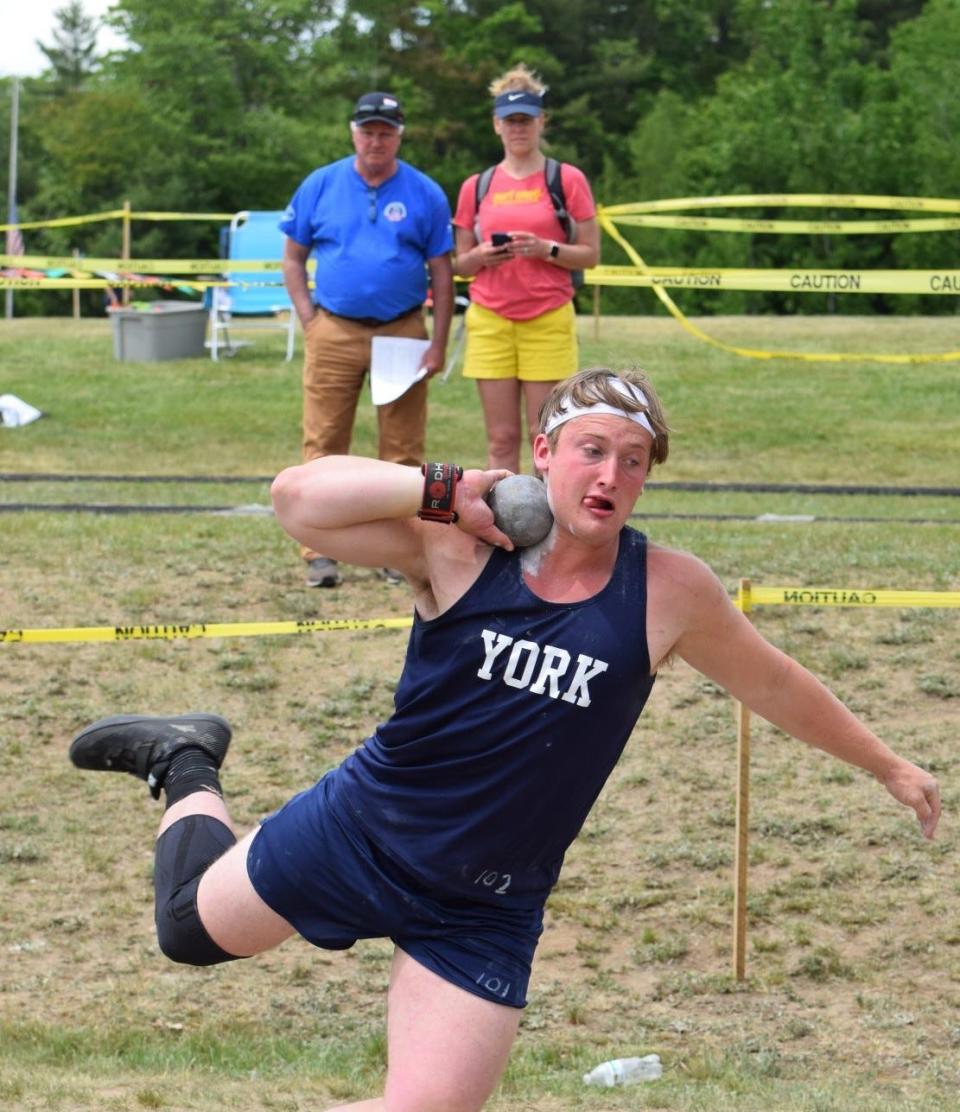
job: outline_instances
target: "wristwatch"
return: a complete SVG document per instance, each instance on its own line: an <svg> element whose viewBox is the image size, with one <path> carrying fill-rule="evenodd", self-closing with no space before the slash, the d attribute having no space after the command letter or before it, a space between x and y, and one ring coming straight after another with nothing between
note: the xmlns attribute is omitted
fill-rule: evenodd
<svg viewBox="0 0 960 1112"><path fill-rule="evenodd" d="M558 258L560 246L556 241L552 241L549 250L549 257L553 259Z"/></svg>

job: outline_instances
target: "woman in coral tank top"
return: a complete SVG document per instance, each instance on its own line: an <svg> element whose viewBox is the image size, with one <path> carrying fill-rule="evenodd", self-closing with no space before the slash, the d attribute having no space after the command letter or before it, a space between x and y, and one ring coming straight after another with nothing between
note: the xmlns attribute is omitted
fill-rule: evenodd
<svg viewBox="0 0 960 1112"><path fill-rule="evenodd" d="M454 222L456 243L455 274L473 279L466 319L467 338L464 375L477 381L486 427L489 467L519 471L523 427L532 443L540 404L555 384L579 370L572 273L597 265L599 254L599 235L590 185L581 171L568 163L559 165L563 199L576 231L568 237L547 187L547 159L542 149L545 118L542 101L547 87L525 65L518 65L492 83L494 129L503 143L504 159L488 174L471 175L461 186Z"/></svg>

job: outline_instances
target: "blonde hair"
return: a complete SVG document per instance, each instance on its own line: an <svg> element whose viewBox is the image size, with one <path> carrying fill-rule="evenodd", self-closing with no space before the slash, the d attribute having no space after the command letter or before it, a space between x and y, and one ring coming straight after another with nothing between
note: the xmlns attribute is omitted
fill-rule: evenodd
<svg viewBox="0 0 960 1112"><path fill-rule="evenodd" d="M520 91L529 92L541 96L547 91L548 87L535 72L530 70L524 63L520 63L490 83L489 92L492 97L496 97L505 92L512 91Z"/></svg>
<svg viewBox="0 0 960 1112"><path fill-rule="evenodd" d="M539 411L539 431L543 431L552 417L570 404L577 407L588 407L595 404L610 405L626 413L645 413L655 432L655 436L650 455L650 465L666 462L669 449L669 429L661 403L652 384L644 373L638 370L616 371L605 368L588 368L557 384L543 402ZM646 406L617 390L610 380L617 380L639 388L648 400ZM563 425L547 434L551 450L555 450Z"/></svg>

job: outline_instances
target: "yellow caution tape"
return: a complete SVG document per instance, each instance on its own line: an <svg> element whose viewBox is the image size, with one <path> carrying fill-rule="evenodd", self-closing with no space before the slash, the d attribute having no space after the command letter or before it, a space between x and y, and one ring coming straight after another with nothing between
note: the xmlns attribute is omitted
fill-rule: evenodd
<svg viewBox="0 0 960 1112"><path fill-rule="evenodd" d="M0 276L0 289L86 289L157 288L163 286L185 287L199 291L215 286L227 287L235 284L220 280L216 281L200 281L185 279L179 279L169 282L141 279L67 278L11 278Z"/></svg>
<svg viewBox="0 0 960 1112"><path fill-rule="evenodd" d="M233 282L225 280L159 279L149 279L145 277L140 279L70 278L47 279L43 278L7 278L0 275L0 289L98 289L185 288L202 292L209 288L234 288L247 289L264 287L280 290L284 288L282 283L259 282Z"/></svg>
<svg viewBox="0 0 960 1112"><path fill-rule="evenodd" d="M231 221L235 213L183 213L161 212L136 212L117 209L101 213L8 224L0 224L0 232L18 228L22 230L49 227L66 227L126 218L131 219L161 221Z"/></svg>
<svg viewBox="0 0 960 1112"><path fill-rule="evenodd" d="M802 207L876 209L907 211L960 213L960 200L916 197L856 195L789 194L763 194L681 198L603 206L598 206L598 214L618 219L623 216L720 207ZM66 227L117 219L161 221L231 221L236 213L190 213L115 209L100 213L0 225L0 232L15 228L30 229L49 227ZM925 227L915 230L932 230Z"/></svg>
<svg viewBox="0 0 960 1112"><path fill-rule="evenodd" d="M816 606L925 608L960 608L960 592L946 592L833 588L789 587L785 586L761 587L751 585L741 603L741 609L748 610L755 605L793 605Z"/></svg>
<svg viewBox="0 0 960 1112"><path fill-rule="evenodd" d="M634 215L616 215L616 223L634 226L698 231L773 234L829 234L833 235L931 232L954 231L960 229L960 217L864 221L807 221L768 219L740 219L682 216Z"/></svg>
<svg viewBox="0 0 960 1112"><path fill-rule="evenodd" d="M30 277L5 277L0 274L0 288L49 289L79 289L158 288L165 287L188 288L202 292L208 288L237 288L241 289L262 288L284 289L283 282L242 282L219 279L200 280L180 278L166 280L154 278L104 278L84 277L62 278Z"/></svg>
<svg viewBox="0 0 960 1112"><path fill-rule="evenodd" d="M261 622L141 624L95 627L20 629L0 629L0 643L122 642L127 641L166 640L319 633L384 629L408 629L412 624L411 617L369 619L325 619ZM783 605L922 608L960 608L960 592L948 592L781 586L762 587L752 586L738 598L738 605L746 612L756 605Z"/></svg>
<svg viewBox="0 0 960 1112"><path fill-rule="evenodd" d="M902 364L917 364L960 361L960 351L916 354L834 353L777 352L763 349L753 349L727 344L712 337L690 321L663 288L665 281L650 281L651 288L670 313L686 331L701 341L733 354L756 359L785 359L812 362L868 362ZM600 226L621 246L639 272L652 278L651 269L605 213L597 213ZM699 274L720 272L693 270ZM952 276L955 271L936 272ZM590 270L584 276L589 281ZM824 274L829 272L806 272Z"/></svg>
<svg viewBox="0 0 960 1112"><path fill-rule="evenodd" d="M124 217L124 209L95 214L7 224L0 224L0 232L18 228L22 230L50 227L65 227L105 221Z"/></svg>
<svg viewBox="0 0 960 1112"><path fill-rule="evenodd" d="M101 627L86 627L38 629L0 629L0 643L113 642L152 640L178 640L204 638L277 635L380 629L406 629L412 625L412 618L404 618L307 620L262 622L142 624Z"/></svg>
<svg viewBox="0 0 960 1112"><path fill-rule="evenodd" d="M134 272L142 274L188 274L192 273L217 274L229 271L256 272L282 270L283 260L213 259L209 260L102 258L70 256L13 256L0 254L0 267L8 267L43 270L67 269L72 270L122 272ZM310 270L316 266L311 259Z"/></svg>
<svg viewBox="0 0 960 1112"><path fill-rule="evenodd" d="M585 274L586 284L649 286L682 328L700 340L739 356L764 359L788 359L813 362L864 362L915 364L960 361L960 352L906 354L778 352L740 347L718 341L690 322L663 287L794 292L960 294L960 271L946 269L935 271L748 270L744 269L650 268L616 228L615 220L626 224L721 231L842 234L872 232L937 231L960 229L960 220L802 221L715 218L657 215L689 209L768 207L883 209L895 212L960 213L960 200L941 198L816 194L763 194L680 198L597 207L599 225L624 248L635 267L600 267ZM0 230L68 226L112 219L231 221L233 213L179 213L118 210L84 216L2 225ZM162 274L223 272L225 260L119 260L83 259L84 269L125 270ZM0 277L0 288L100 288L151 284L130 279L97 281L80 277L55 279ZM76 257L0 256L0 266L33 269L78 269ZM282 265L276 261L243 261L244 270L277 270ZM224 282L178 283L198 290Z"/></svg>
<svg viewBox="0 0 960 1112"><path fill-rule="evenodd" d="M186 213L155 211L132 211L129 215L131 219L158 221L172 221L176 220L191 221L230 221L238 214L234 213Z"/></svg>
<svg viewBox="0 0 960 1112"><path fill-rule="evenodd" d="M901 294L960 295L960 270L854 270L810 269L778 270L755 268L703 268L600 265L584 273L586 285L684 288L721 291L733 290L861 294L896 293ZM70 269L75 277L0 277L0 288L98 288L123 285L138 286L157 284L140 280L132 274L168 276L208 272L220 270L217 264L200 260L151 260L77 259L35 256L20 258L0 255L0 265L32 270L49 269ZM240 282L220 278L194 282L178 279L176 284L202 289L212 285L281 286L283 281ZM282 264L275 261L242 261L244 272L277 272ZM91 276L90 271L107 270L119 275L116 279Z"/></svg>
<svg viewBox="0 0 960 1112"><path fill-rule="evenodd" d="M585 283L614 286L659 286L708 290L758 290L811 293L910 293L930 295L960 295L960 270L852 270L818 269L704 268L616 266L602 265L585 272Z"/></svg>
<svg viewBox="0 0 960 1112"><path fill-rule="evenodd" d="M885 209L895 211L916 211L960 214L960 200L955 199L874 195L786 194L762 194L758 195L727 195L707 197L675 198L652 201L626 203L609 206L598 206L598 216L617 218L623 215L711 208L778 207Z"/></svg>

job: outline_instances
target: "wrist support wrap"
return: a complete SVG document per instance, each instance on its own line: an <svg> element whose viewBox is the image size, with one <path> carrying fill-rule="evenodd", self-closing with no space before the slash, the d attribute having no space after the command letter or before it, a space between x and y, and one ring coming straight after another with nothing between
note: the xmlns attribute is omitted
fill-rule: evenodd
<svg viewBox="0 0 960 1112"><path fill-rule="evenodd" d="M457 484L463 473L462 468L448 463L432 462L421 465L421 471L424 476L424 487L421 507L416 516L424 520L448 524L456 522L459 515L453 510Z"/></svg>

